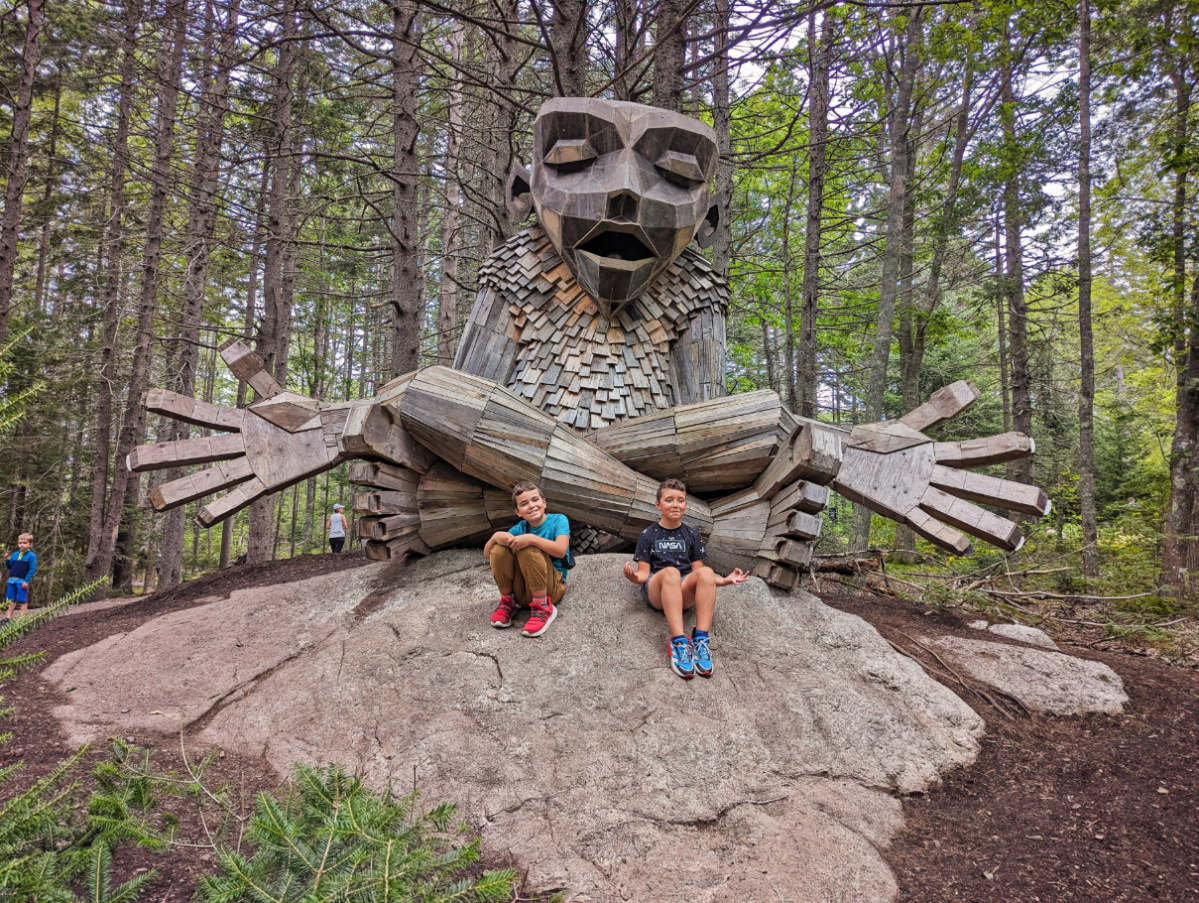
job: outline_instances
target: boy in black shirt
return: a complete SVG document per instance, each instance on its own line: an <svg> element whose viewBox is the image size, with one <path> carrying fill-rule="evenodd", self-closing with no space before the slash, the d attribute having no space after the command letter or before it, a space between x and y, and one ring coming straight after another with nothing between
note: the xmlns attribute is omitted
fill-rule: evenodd
<svg viewBox="0 0 1199 903"><path fill-rule="evenodd" d="M703 540L698 530L681 522L687 506L685 483L676 479L668 479L660 484L655 505L662 514L660 521L643 530L638 541L633 562L626 563L623 570L625 578L641 586L642 599L651 607L664 612L670 633L669 646L671 669L686 680L696 673L709 678L714 670L709 648L709 633L714 612L716 587L742 583L749 576L739 568L723 578L702 562L706 552ZM692 607L696 610L695 625L690 642L684 632L683 611Z"/></svg>

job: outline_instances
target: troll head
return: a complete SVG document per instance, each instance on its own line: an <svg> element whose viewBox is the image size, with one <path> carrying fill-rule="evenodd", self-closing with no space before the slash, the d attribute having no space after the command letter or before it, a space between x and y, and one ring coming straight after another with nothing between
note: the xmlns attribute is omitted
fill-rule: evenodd
<svg viewBox="0 0 1199 903"><path fill-rule="evenodd" d="M507 201L510 212L521 220L533 209L554 246L578 282L609 318L648 289L694 239L704 248L713 240L721 213L709 195L718 159L715 133L708 125L685 115L639 104L588 98L557 98L544 103L533 124L532 172L515 163L507 183Z"/></svg>

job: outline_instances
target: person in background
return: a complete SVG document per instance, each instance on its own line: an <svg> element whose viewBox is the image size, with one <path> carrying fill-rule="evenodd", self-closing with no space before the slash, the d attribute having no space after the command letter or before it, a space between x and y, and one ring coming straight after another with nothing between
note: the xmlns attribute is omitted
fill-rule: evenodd
<svg viewBox="0 0 1199 903"><path fill-rule="evenodd" d="M338 503L333 506L333 511L328 520L328 537L332 553L340 553L344 545L347 529L347 522L343 512L344 508L343 504Z"/></svg>
<svg viewBox="0 0 1199 903"><path fill-rule="evenodd" d="M18 549L9 556L5 563L8 573L6 595L9 605L5 617L0 620L0 625L9 623L19 603L21 615L27 614L29 586L37 567L37 555L32 551L33 535L29 533L23 533L18 538Z"/></svg>

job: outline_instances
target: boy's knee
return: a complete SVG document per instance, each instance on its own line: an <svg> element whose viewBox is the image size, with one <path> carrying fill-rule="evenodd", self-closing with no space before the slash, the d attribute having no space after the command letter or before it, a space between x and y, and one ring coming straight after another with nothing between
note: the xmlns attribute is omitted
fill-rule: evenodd
<svg viewBox="0 0 1199 903"><path fill-rule="evenodd" d="M696 569L694 572L699 583L703 585L715 585L716 577L715 571L711 568L705 565Z"/></svg>
<svg viewBox="0 0 1199 903"><path fill-rule="evenodd" d="M670 584L681 585L682 579L681 573L679 569L674 567L665 567L659 573L661 582Z"/></svg>

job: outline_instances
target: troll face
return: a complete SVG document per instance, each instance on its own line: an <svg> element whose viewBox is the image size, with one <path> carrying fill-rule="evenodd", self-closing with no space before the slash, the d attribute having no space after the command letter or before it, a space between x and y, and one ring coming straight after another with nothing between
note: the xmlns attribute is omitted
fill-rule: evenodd
<svg viewBox="0 0 1199 903"><path fill-rule="evenodd" d="M581 287L596 301L609 318L642 293L675 261L694 237L703 248L712 242L720 212L710 201L709 185L718 163L714 130L693 118L641 104L582 98L558 98L544 104L534 122L532 175L517 164L508 179L508 207L516 217L525 218L531 208Z"/></svg>

